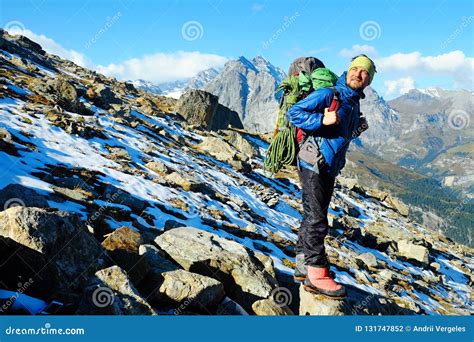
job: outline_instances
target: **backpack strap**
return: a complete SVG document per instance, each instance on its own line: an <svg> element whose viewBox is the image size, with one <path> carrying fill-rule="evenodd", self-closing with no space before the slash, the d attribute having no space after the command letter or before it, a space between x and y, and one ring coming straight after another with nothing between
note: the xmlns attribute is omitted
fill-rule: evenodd
<svg viewBox="0 0 474 342"><path fill-rule="evenodd" d="M340 103L339 93L337 91L335 87L331 87L329 88L333 90L333 97L329 106L328 111L336 111L339 109Z"/></svg>

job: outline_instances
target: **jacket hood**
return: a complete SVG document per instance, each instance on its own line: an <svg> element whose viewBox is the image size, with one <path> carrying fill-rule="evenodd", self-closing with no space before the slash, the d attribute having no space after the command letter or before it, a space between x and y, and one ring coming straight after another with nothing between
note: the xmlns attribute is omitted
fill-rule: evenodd
<svg viewBox="0 0 474 342"><path fill-rule="evenodd" d="M362 98L362 99L365 98L365 93L364 95L363 90L355 90L349 87L346 83L346 81L347 71L345 71L338 79L335 86L337 91L338 91L339 95L342 99L351 100L349 101L355 102Z"/></svg>

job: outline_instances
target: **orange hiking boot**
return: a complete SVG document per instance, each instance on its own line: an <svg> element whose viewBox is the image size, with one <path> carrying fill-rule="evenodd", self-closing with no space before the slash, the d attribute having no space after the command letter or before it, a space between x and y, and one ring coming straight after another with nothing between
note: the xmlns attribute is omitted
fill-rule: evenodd
<svg viewBox="0 0 474 342"><path fill-rule="evenodd" d="M309 292L317 294L321 294L331 298L344 298L346 295L346 290L344 286L334 281L331 275L328 267L321 268L317 267L307 266L307 276L304 282L304 289Z"/></svg>

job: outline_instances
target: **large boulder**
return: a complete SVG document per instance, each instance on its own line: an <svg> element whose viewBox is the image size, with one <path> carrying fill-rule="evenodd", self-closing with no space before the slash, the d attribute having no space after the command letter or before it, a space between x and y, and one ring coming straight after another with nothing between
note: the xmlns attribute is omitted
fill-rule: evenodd
<svg viewBox="0 0 474 342"><path fill-rule="evenodd" d="M20 184L10 184L0 190L0 210L8 209L10 207L18 205L30 207L49 208L48 200L48 196L39 193L33 189L24 186Z"/></svg>
<svg viewBox="0 0 474 342"><path fill-rule="evenodd" d="M299 315L336 316L343 315L350 312L347 307L347 306L343 300L333 299L326 298L321 296L316 296L311 293L304 290L303 286L300 286L300 304Z"/></svg>
<svg viewBox="0 0 474 342"><path fill-rule="evenodd" d="M387 249L390 244L395 246L397 241L404 239L414 239L415 235L409 231L405 229L401 228L395 228L390 225L386 222L382 220L378 220L368 224L362 229L362 233L361 242L365 245L369 247L377 249L383 251Z"/></svg>
<svg viewBox="0 0 474 342"><path fill-rule="evenodd" d="M164 253L155 246L149 244L139 245L139 254L146 260L152 271L161 273L164 272L176 270L179 268L171 262L165 258Z"/></svg>
<svg viewBox="0 0 474 342"><path fill-rule="evenodd" d="M80 101L80 97L76 88L72 81L63 76L51 79L43 79L39 78L35 79L31 82L31 89L35 92L46 97L57 104L65 110L74 113L84 115L92 115L93 113Z"/></svg>
<svg viewBox="0 0 474 342"><path fill-rule="evenodd" d="M75 314L84 315L156 315L157 313L141 295L135 287L130 281L125 271L116 265L102 270L95 273L95 276L90 279L89 283L85 289L82 299Z"/></svg>
<svg viewBox="0 0 474 342"><path fill-rule="evenodd" d="M409 214L409 206L407 205L397 198L390 195L388 195L382 203L383 204L388 207L396 211L402 215L403 216L407 217Z"/></svg>
<svg viewBox="0 0 474 342"><path fill-rule="evenodd" d="M414 312L400 306L390 298L384 297L376 293L370 293L351 286L347 286L347 296L343 299L333 299L320 295L316 295L305 290L302 284L300 287L300 304L299 315L306 315L334 316L343 315L406 315L414 314Z"/></svg>
<svg viewBox="0 0 474 342"><path fill-rule="evenodd" d="M409 259L415 260L425 265L429 265L429 251L427 247L413 243L412 241L406 240L401 240L397 242L398 251L399 255Z"/></svg>
<svg viewBox="0 0 474 342"><path fill-rule="evenodd" d="M237 242L225 239L215 234L189 227L182 227L170 230L157 237L155 241L173 260L186 270L215 278L222 282L228 295L246 308L250 309L252 304L257 300L269 297L273 288L277 286L277 281L266 272L262 263L252 252Z"/></svg>
<svg viewBox="0 0 474 342"><path fill-rule="evenodd" d="M2 49L11 53L30 60L39 64L51 70L56 71L57 69L51 64L49 60L46 56L46 53L39 44L22 35L9 35L7 31L0 29L0 45Z"/></svg>
<svg viewBox="0 0 474 342"><path fill-rule="evenodd" d="M28 294L42 298L47 297L58 292L76 293L81 292L90 274L94 273L100 266L99 258L104 252L99 244L76 215L49 209L34 208L18 206L0 212L0 239L2 247L0 251L0 272L3 284L10 289L16 289L17 284L31 278L31 286L27 289Z"/></svg>
<svg viewBox="0 0 474 342"><path fill-rule="evenodd" d="M224 161L229 162L235 160L238 152L236 149L227 142L220 138L212 136L208 136L210 137L205 137L201 143L197 145L197 149L205 151L220 161Z"/></svg>
<svg viewBox="0 0 474 342"><path fill-rule="evenodd" d="M175 106L176 111L184 117L188 123L198 125L206 129L210 127L218 106L218 97L204 91L195 89L188 89L179 99Z"/></svg>
<svg viewBox="0 0 474 342"><path fill-rule="evenodd" d="M393 210L397 212L403 216L408 216L409 212L409 207L397 198L384 191L377 190L377 189L361 187L354 184L351 189L355 190L355 191L367 196L374 198L380 201L382 205Z"/></svg>
<svg viewBox="0 0 474 342"><path fill-rule="evenodd" d="M242 134L236 131L232 130L223 130L225 131L220 131L225 134L227 142L228 142L239 151L248 158L250 158L254 157L258 154L256 150L252 144L246 139L244 138Z"/></svg>
<svg viewBox="0 0 474 342"><path fill-rule="evenodd" d="M110 109L112 104L121 104L121 100L117 98L111 88L101 83L91 85L87 90L85 97L89 100L95 105L106 110Z"/></svg>
<svg viewBox="0 0 474 342"><path fill-rule="evenodd" d="M232 110L225 106L218 104L216 112L213 118L209 129L213 130L226 129L230 127L242 129L244 128L241 120L238 113Z"/></svg>
<svg viewBox="0 0 474 342"><path fill-rule="evenodd" d="M112 232L102 243L102 245L107 252L113 264L116 264L126 271L134 284L137 286L150 270L150 267L145 257L139 254L139 248L144 242L140 234L136 231L129 227L125 226Z"/></svg>
<svg viewBox="0 0 474 342"><path fill-rule="evenodd" d="M175 306L182 305L191 308L201 309L215 306L224 299L225 294L223 285L219 281L209 277L183 270L176 270L156 274L152 277L147 278L147 287L154 289L146 294L148 299L157 305L168 304Z"/></svg>

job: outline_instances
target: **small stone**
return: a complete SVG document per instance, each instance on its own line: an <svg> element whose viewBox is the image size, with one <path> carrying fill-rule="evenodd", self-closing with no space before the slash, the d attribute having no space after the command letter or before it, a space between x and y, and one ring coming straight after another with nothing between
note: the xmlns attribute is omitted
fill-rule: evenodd
<svg viewBox="0 0 474 342"><path fill-rule="evenodd" d="M146 165L144 166L155 172L161 175L165 175L165 174L169 173L169 169L166 165L166 164L160 161L155 161L144 164Z"/></svg>
<svg viewBox="0 0 474 342"><path fill-rule="evenodd" d="M293 312L285 305L280 305L276 303L273 299L264 299L256 301L252 304L252 308L255 314L261 316L278 316L293 315Z"/></svg>
<svg viewBox="0 0 474 342"><path fill-rule="evenodd" d="M370 252L366 252L356 257L356 262L359 261L358 265L359 264L362 264L367 266L368 267L376 267L377 265L377 260L375 256L371 253Z"/></svg>

